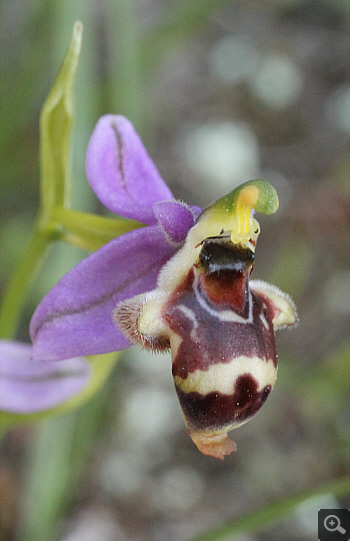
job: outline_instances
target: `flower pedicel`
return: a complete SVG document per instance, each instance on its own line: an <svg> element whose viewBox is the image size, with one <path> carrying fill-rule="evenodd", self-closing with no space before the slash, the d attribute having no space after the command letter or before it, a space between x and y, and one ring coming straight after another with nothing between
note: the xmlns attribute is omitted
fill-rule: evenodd
<svg viewBox="0 0 350 541"><path fill-rule="evenodd" d="M227 432L249 420L261 407L274 386L277 370L277 358L274 330L295 324L297 318L294 305L290 298L273 286L260 281L250 281L259 226L253 215L253 210L270 215L278 209L278 199L274 187L262 180L253 180L243 184L204 210L174 200L129 121L123 117L108 115L100 120L91 138L87 156L87 171L90 184L101 201L111 210L125 217L135 219L148 225L113 240L73 268L46 296L35 311L31 324L34 359L51 361L121 350L135 343L154 351L171 350L174 382L188 431L193 441L203 453L222 459L236 449L235 443L227 438Z"/></svg>

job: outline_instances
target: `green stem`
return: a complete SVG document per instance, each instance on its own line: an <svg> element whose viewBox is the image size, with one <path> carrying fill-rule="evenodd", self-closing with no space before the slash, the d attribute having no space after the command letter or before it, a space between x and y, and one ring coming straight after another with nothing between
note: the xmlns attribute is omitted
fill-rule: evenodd
<svg viewBox="0 0 350 541"><path fill-rule="evenodd" d="M114 391L113 379L110 379L104 389L95 395L80 411L49 419L37 426L26 465L26 474L19 511L18 530L18 541L45 541L57 538L57 530L79 486L79 481L85 470L97 438L105 431L108 424L108 407L109 399ZM104 372L106 361L109 367L103 378L109 374L115 365L115 356L107 355L97 361Z"/></svg>
<svg viewBox="0 0 350 541"><path fill-rule="evenodd" d="M273 524L278 522L306 500L312 497L318 496L330 493L337 497L342 497L350 493L350 476L343 479L329 482L325 484L320 485L266 506L261 509L246 514L212 531L191 539L191 541L217 541L225 539L235 534L249 533L250 534L264 530Z"/></svg>
<svg viewBox="0 0 350 541"><path fill-rule="evenodd" d="M29 453L21 505L21 512L18 526L19 532L19 538L23 541L45 541L52 538L58 518L70 502L70 496L67 489L72 487L71 483L72 471L72 443L74 438L76 415L71 414L48 420L37 426Z"/></svg>
<svg viewBox="0 0 350 541"><path fill-rule="evenodd" d="M70 201L70 140L73 118L73 97L74 83L79 59L83 28L81 22L75 22L73 29L73 36L66 55L56 78L42 109L40 120L41 203L39 217L35 225L32 237L25 253L19 263L16 271L5 292L0 315L0 338L13 338L23 307L25 298L34 276L38 271L52 241L59 237L61 228L52 219L52 212L56 205L68 205Z"/></svg>
<svg viewBox="0 0 350 541"><path fill-rule="evenodd" d="M57 231L51 231L36 226L33 235L20 261L16 270L5 291L0 311L0 338L9 339L13 337L15 333L29 288L32 283L35 276L39 270L47 253L51 241L57 238Z"/></svg>
<svg viewBox="0 0 350 541"><path fill-rule="evenodd" d="M61 239L74 246L78 246L88 250L94 251L113 239L130 231L143 226L144 225L134 220L109 218L60 207L52 211L48 225L43 224L43 219L37 221L33 235L17 268L5 291L0 312L0 338L8 339L14 336L29 288L35 276L39 270L48 251L49 246L54 240ZM63 233L62 229L66 229L67 233Z"/></svg>
<svg viewBox="0 0 350 541"><path fill-rule="evenodd" d="M53 211L53 220L58 219L61 225L69 230L69 231L77 233L94 233L95 230L99 234L108 234L114 237L143 226L144 225L135 220L125 218L119 219L106 217L79 211L72 209L60 208Z"/></svg>

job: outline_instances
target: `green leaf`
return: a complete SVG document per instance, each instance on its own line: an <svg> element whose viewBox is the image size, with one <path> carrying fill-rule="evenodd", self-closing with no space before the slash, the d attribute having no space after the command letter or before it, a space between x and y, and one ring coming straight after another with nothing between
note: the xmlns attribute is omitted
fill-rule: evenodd
<svg viewBox="0 0 350 541"><path fill-rule="evenodd" d="M191 541L218 541L222 540L233 539L232 536L244 533L250 534L264 530L270 526L280 521L298 506L310 498L326 494L332 494L337 497L341 497L350 493L350 476L339 480L334 480L328 483L321 485L315 487L275 502L257 510L246 514L211 531L192 539Z"/></svg>
<svg viewBox="0 0 350 541"><path fill-rule="evenodd" d="M70 141L73 119L73 90L81 47L83 26L81 22L76 22L73 29L73 35L71 43L53 86L43 107L40 120L40 137L41 185L42 211L45 219L49 215L54 205L68 206L70 198Z"/></svg>

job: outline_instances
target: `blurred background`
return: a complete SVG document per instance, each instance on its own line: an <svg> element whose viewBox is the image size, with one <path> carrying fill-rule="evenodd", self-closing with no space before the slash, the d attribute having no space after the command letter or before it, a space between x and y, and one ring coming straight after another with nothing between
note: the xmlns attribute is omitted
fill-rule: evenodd
<svg viewBox="0 0 350 541"><path fill-rule="evenodd" d="M239 450L222 462L201 455L187 435L172 384L170 357L149 355L133 347L123 354L109 383L93 400L76 412L35 425L20 426L6 435L1 444L0 487L0 540L5 541L185 541L254 509L349 473L350 289L350 83L349 2L345 0L126 0L111 1L53 0L1 0L1 82L0 289L5 285L27 243L39 204L38 123L40 111L68 46L75 19L84 22L83 49L78 72L73 153L73 205L76 209L107 214L92 192L85 177L85 156L88 139L100 115L107 113L124 114L134 123L149 153L175 197L203 207L246 180L260 176L275 185L281 201L277 215L259 218L261 230L254 277L272 282L291 295L298 306L300 321L298 328L278 334L279 370L275 391L257 417L232 434ZM244 541L310 541L316 538L318 508L349 507L350 499L336 500L331 494L308 501L285 519L264 531L226 538ZM67 245L55 245L29 297L17 338L28 341L28 324L35 306L60 277L87 254Z"/></svg>

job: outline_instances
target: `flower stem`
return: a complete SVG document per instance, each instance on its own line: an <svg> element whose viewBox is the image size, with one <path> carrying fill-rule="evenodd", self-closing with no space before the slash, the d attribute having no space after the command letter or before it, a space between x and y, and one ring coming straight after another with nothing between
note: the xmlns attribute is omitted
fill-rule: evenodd
<svg viewBox="0 0 350 541"><path fill-rule="evenodd" d="M19 262L17 269L5 290L0 311L0 338L7 339L12 338L16 331L28 291L47 254L51 241L57 238L57 231L41 228L38 226L34 228L34 232L25 252Z"/></svg>
<svg viewBox="0 0 350 541"><path fill-rule="evenodd" d="M59 237L61 233L61 228L52 218L52 213L56 206L69 206L70 200L70 144L73 116L73 98L74 84L80 53L83 27L81 22L75 22L72 39L66 55L56 78L42 109L40 120L40 172L41 200L39 216L34 228L32 237L26 250L19 263L16 271L5 292L0 313L0 338L11 338L15 333L29 287L41 265L51 242Z"/></svg>
<svg viewBox="0 0 350 541"><path fill-rule="evenodd" d="M57 537L57 529L79 485L79 480L91 458L92 449L97 436L102 435L111 421L107 413L107 404L115 389L112 377L106 384L102 392L96 393L90 401L79 411L67 413L59 417L46 419L44 423L37 425L27 459L25 477L25 482L19 506L19 514L18 527L20 541L46 541ZM99 375L103 372L102 380L108 379L115 364L115 353L95 357L96 368ZM65 413L64 406L61 413ZM102 385L101 380L98 385Z"/></svg>

